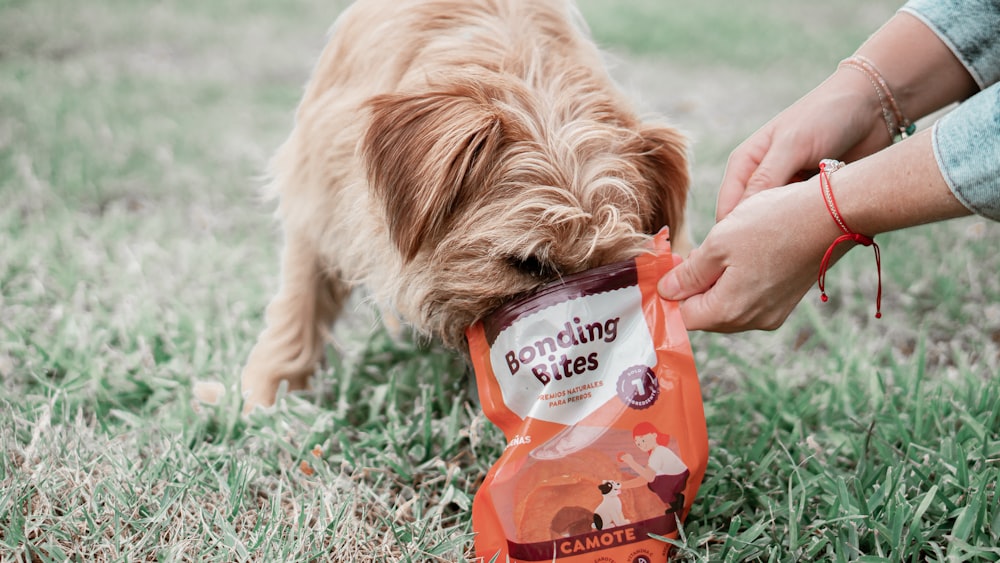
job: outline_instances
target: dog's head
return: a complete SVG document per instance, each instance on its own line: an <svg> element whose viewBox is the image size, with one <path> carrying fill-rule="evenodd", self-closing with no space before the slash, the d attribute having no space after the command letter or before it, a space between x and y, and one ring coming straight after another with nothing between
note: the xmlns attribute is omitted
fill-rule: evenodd
<svg viewBox="0 0 1000 563"><path fill-rule="evenodd" d="M612 493L620 494L621 487L621 483L616 481L607 480L598 485L598 488L602 494L602 495L606 496Z"/></svg>
<svg viewBox="0 0 1000 563"><path fill-rule="evenodd" d="M507 300L567 274L632 257L641 252L650 235L667 225L673 233L682 233L688 178L685 138L670 127L640 123L607 89L588 89L575 82L564 91L539 92L519 82L465 75L442 81L435 90L378 96L369 101L370 122L360 148L377 205L383 206L388 235L399 250L408 286L400 289L397 307L408 317L452 346L462 346L465 328Z"/></svg>

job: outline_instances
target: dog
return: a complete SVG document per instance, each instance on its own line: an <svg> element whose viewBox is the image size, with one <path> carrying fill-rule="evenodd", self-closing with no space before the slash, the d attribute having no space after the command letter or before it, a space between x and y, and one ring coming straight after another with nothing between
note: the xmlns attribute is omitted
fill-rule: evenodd
<svg viewBox="0 0 1000 563"><path fill-rule="evenodd" d="M291 133L270 161L267 193L278 199L277 214L284 232L280 288L265 310L266 323L240 376L246 410L272 405L281 382L290 390L304 389L322 357L328 333L353 288L364 286L370 299L423 334L461 351L466 328L503 303L562 276L634 257L660 227L669 226L675 250L688 249L683 222L689 180L686 137L666 123L642 120L609 75L598 50L571 0L358 0L341 14L306 86Z"/></svg>
<svg viewBox="0 0 1000 563"><path fill-rule="evenodd" d="M607 480L601 483L598 487L603 496L603 500L594 511L592 527L597 530L601 530L614 527L622 526L631 523L624 516L620 496L622 487L620 482Z"/></svg>

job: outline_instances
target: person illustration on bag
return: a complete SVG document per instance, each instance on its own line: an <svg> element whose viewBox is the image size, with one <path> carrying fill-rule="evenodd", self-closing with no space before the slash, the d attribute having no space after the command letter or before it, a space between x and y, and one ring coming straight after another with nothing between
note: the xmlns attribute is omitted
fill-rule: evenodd
<svg viewBox="0 0 1000 563"><path fill-rule="evenodd" d="M652 423L643 422L636 425L633 430L633 437L636 447L650 455L645 465L639 464L630 453L619 454L619 460L627 465L637 474L635 478L621 484L623 489L634 488L644 485L661 499L668 507L666 514L681 513L685 498L683 493L690 471L681 458L669 447L670 435L659 432Z"/></svg>

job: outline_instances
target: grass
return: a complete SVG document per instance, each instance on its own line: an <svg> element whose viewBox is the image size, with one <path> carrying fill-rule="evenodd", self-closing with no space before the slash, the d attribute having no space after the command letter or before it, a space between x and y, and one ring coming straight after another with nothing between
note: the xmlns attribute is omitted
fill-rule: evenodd
<svg viewBox="0 0 1000 563"><path fill-rule="evenodd" d="M827 59L831 54L853 50L883 21L890 3L882 2L871 5L855 2L848 7L813 1L796 3L783 0L764 0L742 6L720 0L693 3L665 2L657 0L632 0L620 3L597 0L581 0L579 4L599 40L607 45L623 47L632 53L682 59L688 64L714 64L724 60L727 65L756 70L779 66L791 67L798 70L811 63Z"/></svg>
<svg viewBox="0 0 1000 563"><path fill-rule="evenodd" d="M0 437L0 561L461 561L471 553L470 507L477 485L503 448L503 436L477 411L462 363L434 345L389 338L362 307L342 325L315 392L289 397L277 412L244 420L233 392L215 407L192 402L192 386L201 379L233 383L260 327L263 308L275 285L278 237L268 209L255 199L262 163L287 132L297 98L327 27L343 4L308 0L292 2L92 2L0 0ZM692 336L703 385L711 443L709 473L675 550L680 561L999 561L1000 523L996 485L1000 472L1000 266L998 225L973 218L884 236L885 318L873 320L874 275L870 254L855 250L828 275L830 304L809 295L783 328L773 333ZM811 86L897 7L893 2L819 2L699 3L585 0L581 6L599 41L623 59L616 72L652 108L667 113L695 139L693 228L699 237L710 227L714 196L728 149Z"/></svg>

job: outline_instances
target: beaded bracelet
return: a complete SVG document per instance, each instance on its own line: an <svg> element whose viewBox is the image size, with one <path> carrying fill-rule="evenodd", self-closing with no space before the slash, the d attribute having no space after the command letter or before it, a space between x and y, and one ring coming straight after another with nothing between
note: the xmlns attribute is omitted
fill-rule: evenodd
<svg viewBox="0 0 1000 563"><path fill-rule="evenodd" d="M878 285L876 301L876 318L881 318L881 306L882 288L880 254L880 248L873 238L853 231L847 224L840 212L833 194L830 176L833 172L844 166L843 162L831 159L824 159L819 164L819 171L820 185L825 204L831 216L843 233L829 246L822 259L818 276L818 285L821 292L821 300L827 303L828 297L825 291L825 277L834 250L840 243L850 241L866 246L872 246L875 254L878 277Z"/></svg>
<svg viewBox="0 0 1000 563"><path fill-rule="evenodd" d="M860 55L855 55L842 61L838 66L853 68L865 74L872 85L879 99L880 104L890 137L893 142L903 139L913 134L916 128L915 124L904 116L897 103L887 83L875 65L868 59Z"/></svg>

